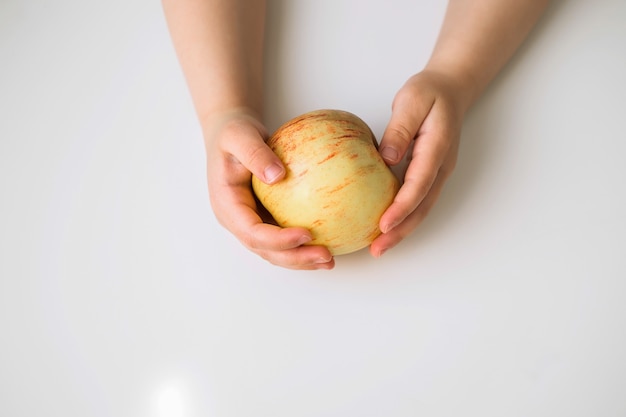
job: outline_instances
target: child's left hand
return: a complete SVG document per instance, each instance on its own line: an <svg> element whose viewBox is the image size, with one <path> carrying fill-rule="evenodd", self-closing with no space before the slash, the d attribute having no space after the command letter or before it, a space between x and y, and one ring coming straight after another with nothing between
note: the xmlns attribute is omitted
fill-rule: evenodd
<svg viewBox="0 0 626 417"><path fill-rule="evenodd" d="M381 217L379 226L383 234L373 241L370 247L371 254L378 257L397 244L414 230L423 220L437 199L445 182L455 167L463 118L467 107L464 97L464 89L452 76L431 70L425 70L411 77L397 93L393 102L391 119L385 131L380 144L380 153L387 164L396 165L405 157L410 160L404 176L404 182L393 202Z"/></svg>

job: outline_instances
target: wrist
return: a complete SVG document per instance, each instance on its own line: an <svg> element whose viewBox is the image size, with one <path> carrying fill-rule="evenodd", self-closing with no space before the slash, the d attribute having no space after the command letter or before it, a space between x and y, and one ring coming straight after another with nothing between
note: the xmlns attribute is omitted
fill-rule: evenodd
<svg viewBox="0 0 626 417"><path fill-rule="evenodd" d="M200 117L200 125L204 135L205 141L209 140L214 137L215 133L229 127L241 126L242 123L246 125L253 125L259 132L262 136L267 137L267 131L263 123L261 116L256 109L248 106L234 106L230 107L220 107L213 110Z"/></svg>
<svg viewBox="0 0 626 417"><path fill-rule="evenodd" d="M435 73L444 78L448 84L452 86L455 95L457 100L464 112L471 107L481 94L483 87L479 79L469 70L458 63L450 62L433 58L428 62L423 71L428 72Z"/></svg>
<svg viewBox="0 0 626 417"><path fill-rule="evenodd" d="M259 123L262 123L262 115L260 109L255 106L246 105L237 103L232 103L213 107L203 112L198 114L199 122L203 130L209 129L228 120L245 118L244 119L254 120Z"/></svg>

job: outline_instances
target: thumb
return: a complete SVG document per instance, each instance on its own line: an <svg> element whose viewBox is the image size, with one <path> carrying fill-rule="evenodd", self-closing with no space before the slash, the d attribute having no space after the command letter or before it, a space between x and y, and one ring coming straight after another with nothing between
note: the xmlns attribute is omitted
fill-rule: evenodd
<svg viewBox="0 0 626 417"><path fill-rule="evenodd" d="M399 91L393 102L391 118L384 132L380 145L380 151L381 155L387 164L394 165L400 162L410 147L413 140L417 137L420 127L429 111L431 103L424 102L414 95L411 90L406 88Z"/></svg>
<svg viewBox="0 0 626 417"><path fill-rule="evenodd" d="M259 122L255 121L251 124L239 125L237 131L229 142L228 149L229 153L234 157L249 171L263 182L269 184L273 184L283 178L285 174L285 169L283 164L276 154L273 152L265 142L264 137L265 128Z"/></svg>

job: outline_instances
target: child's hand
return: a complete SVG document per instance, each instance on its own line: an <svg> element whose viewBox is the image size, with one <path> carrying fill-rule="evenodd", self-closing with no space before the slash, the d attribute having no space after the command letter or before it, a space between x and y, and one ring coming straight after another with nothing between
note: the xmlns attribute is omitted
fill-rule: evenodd
<svg viewBox="0 0 626 417"><path fill-rule="evenodd" d="M454 169L457 157L462 121L466 107L463 100L457 91L461 91L455 81L446 75L438 72L426 70L411 77L399 91L393 102L391 119L384 133L380 146L381 154L388 165L397 165L405 156L410 160L404 178L404 182L393 202L380 219L380 227L383 232L371 245L370 252L375 256L380 256L388 249L394 246L413 231L425 217L437 199L447 178Z"/></svg>
<svg viewBox="0 0 626 417"><path fill-rule="evenodd" d="M212 207L219 222L232 233L249 249L273 264L294 269L331 269L334 265L334 260L326 248L319 246L301 246L311 240L311 234L304 228L282 228L262 221L251 187L251 178L252 172L266 183L275 183L283 178L285 171L280 160L263 141L267 135L265 128L252 113L244 110L234 110L213 116L203 124L207 153L207 170L209 191Z"/></svg>

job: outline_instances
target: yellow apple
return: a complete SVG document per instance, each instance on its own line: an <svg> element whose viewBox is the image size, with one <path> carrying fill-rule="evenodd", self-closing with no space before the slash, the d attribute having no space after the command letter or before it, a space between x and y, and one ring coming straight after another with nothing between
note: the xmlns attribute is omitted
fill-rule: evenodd
<svg viewBox="0 0 626 417"><path fill-rule="evenodd" d="M399 188L399 182L380 156L375 137L366 123L352 113L338 110L317 110L292 119L279 128L268 140L268 145L284 163L287 172L283 180L268 186L253 175L252 182L253 189L257 197L281 227L303 227L309 230L313 237L311 245L322 245L327 247L334 256L356 251L367 246L381 233L378 225L381 215L392 202Z"/></svg>

